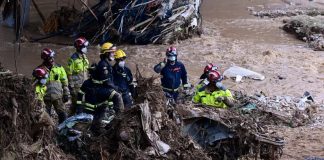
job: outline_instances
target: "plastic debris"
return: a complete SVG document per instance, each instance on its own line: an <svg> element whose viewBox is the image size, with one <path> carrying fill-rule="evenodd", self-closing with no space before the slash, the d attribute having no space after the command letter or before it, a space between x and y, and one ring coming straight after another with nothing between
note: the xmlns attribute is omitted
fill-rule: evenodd
<svg viewBox="0 0 324 160"><path fill-rule="evenodd" d="M236 78L236 81L240 82L242 78L245 77L257 80L264 80L265 78L265 76L256 72L240 67L236 66L234 66L224 71L223 75L226 77L231 78Z"/></svg>

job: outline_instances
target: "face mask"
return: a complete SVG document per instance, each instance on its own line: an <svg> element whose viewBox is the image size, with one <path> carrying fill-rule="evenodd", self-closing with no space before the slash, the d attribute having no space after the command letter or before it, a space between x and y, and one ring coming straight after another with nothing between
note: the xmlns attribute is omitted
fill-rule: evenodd
<svg viewBox="0 0 324 160"><path fill-rule="evenodd" d="M38 82L40 82L40 84L45 85L47 81L47 79L42 79Z"/></svg>
<svg viewBox="0 0 324 160"><path fill-rule="evenodd" d="M87 52L87 48L85 47L84 46L81 50L82 53L86 54Z"/></svg>
<svg viewBox="0 0 324 160"><path fill-rule="evenodd" d="M112 54L111 52L108 57L109 60L112 61L115 59L114 56L113 52Z"/></svg>
<svg viewBox="0 0 324 160"><path fill-rule="evenodd" d="M170 61L175 61L176 60L176 56L169 56L166 58Z"/></svg>
<svg viewBox="0 0 324 160"><path fill-rule="evenodd" d="M125 64L125 61L121 61L117 64L121 67L124 68Z"/></svg>

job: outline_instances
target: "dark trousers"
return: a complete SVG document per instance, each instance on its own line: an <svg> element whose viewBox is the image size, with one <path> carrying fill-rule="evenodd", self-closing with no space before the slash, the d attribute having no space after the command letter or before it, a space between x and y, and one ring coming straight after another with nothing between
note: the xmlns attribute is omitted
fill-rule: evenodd
<svg viewBox="0 0 324 160"><path fill-rule="evenodd" d="M65 120L67 116L64 110L64 106L65 106L61 98L59 99L54 100L50 99L44 99L44 102L46 106L46 110L49 115L51 114L51 112L52 106L53 106L57 114L59 119L59 123L61 123Z"/></svg>
<svg viewBox="0 0 324 160"><path fill-rule="evenodd" d="M179 93L178 91L166 91L164 90L166 98L173 98L176 103Z"/></svg>
<svg viewBox="0 0 324 160"><path fill-rule="evenodd" d="M131 95L130 96L129 92L126 92L122 94L123 101L125 109L127 109L131 108L131 107L133 104L133 99Z"/></svg>

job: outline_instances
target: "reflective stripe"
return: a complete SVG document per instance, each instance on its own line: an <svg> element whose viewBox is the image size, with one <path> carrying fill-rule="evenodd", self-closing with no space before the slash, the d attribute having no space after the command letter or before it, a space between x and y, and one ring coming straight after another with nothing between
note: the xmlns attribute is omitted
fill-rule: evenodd
<svg viewBox="0 0 324 160"><path fill-rule="evenodd" d="M94 109L88 108L84 108L87 110L94 111Z"/></svg>
<svg viewBox="0 0 324 160"><path fill-rule="evenodd" d="M108 105L111 106L113 105L113 102L108 102Z"/></svg>
<svg viewBox="0 0 324 160"><path fill-rule="evenodd" d="M163 87L163 90L168 90L166 91L174 92L178 91L179 88L173 89Z"/></svg>
<svg viewBox="0 0 324 160"><path fill-rule="evenodd" d="M98 107L98 106L105 105L110 105L114 103L107 101L105 101L96 105L93 105L89 103L87 103L83 104L87 107L91 107L89 108L94 109Z"/></svg>
<svg viewBox="0 0 324 160"><path fill-rule="evenodd" d="M85 106L88 107L92 108L96 108L96 105L93 105L89 103L85 103Z"/></svg>
<svg viewBox="0 0 324 160"><path fill-rule="evenodd" d="M109 99L110 99L114 98L112 97L118 92L114 91L110 94Z"/></svg>
<svg viewBox="0 0 324 160"><path fill-rule="evenodd" d="M108 80L109 79L101 80L102 81L92 79L92 82L96 84L102 84Z"/></svg>
<svg viewBox="0 0 324 160"><path fill-rule="evenodd" d="M82 104L82 101L76 101L76 104Z"/></svg>
<svg viewBox="0 0 324 160"><path fill-rule="evenodd" d="M77 92L84 95L85 93L81 90L80 90Z"/></svg>

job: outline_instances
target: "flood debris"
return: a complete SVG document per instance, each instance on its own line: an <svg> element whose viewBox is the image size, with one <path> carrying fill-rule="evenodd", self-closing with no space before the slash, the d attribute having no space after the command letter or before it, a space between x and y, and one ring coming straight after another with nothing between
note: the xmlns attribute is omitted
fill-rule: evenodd
<svg viewBox="0 0 324 160"><path fill-rule="evenodd" d="M73 159L73 156L69 156L56 146L55 141L55 134L53 128L54 123L51 123L49 116L40 110L34 100L34 93L32 89L33 88L31 80L19 74L14 74L8 70L2 68L0 63L0 120L0 159L57 159L55 160L64 159Z"/></svg>
<svg viewBox="0 0 324 160"><path fill-rule="evenodd" d="M305 92L304 96L297 100L288 98L277 100L267 97L263 94L248 96L239 92L234 93L237 103L233 108L222 109L192 104L190 101L178 104L175 109L183 121L180 125L169 117L163 92L159 85L153 83L156 77L146 78L141 77L139 72L135 73L138 81L138 93L136 97L136 106L116 115L112 121L103 125L99 136L94 135L88 130L93 116L86 114L80 114L71 117L56 127L51 124L36 123L39 117L48 117L50 116L41 116L47 112L35 113L34 110L39 110L32 106L33 102L32 84L31 80L18 75L14 75L4 70L0 70L0 91L7 94L0 94L2 100L0 104L0 118L2 122L0 126L1 148L0 157L6 159L13 157L19 159L23 157L27 159L147 159L236 159L243 158L266 159L279 159L285 144L284 137L280 137L273 131L268 129L267 125L284 125L291 126L292 122L297 122L298 126L307 124L303 116L298 116L294 111L299 108L295 103L304 102L305 108L304 113L308 114L307 107L312 106L313 100L310 93ZM16 127L14 123L15 108L17 109ZM17 104L13 102L12 96L16 98ZM59 149L54 140L58 140ZM57 127L59 132L54 134ZM39 130L34 131L35 127Z"/></svg>
<svg viewBox="0 0 324 160"><path fill-rule="evenodd" d="M228 69L224 71L223 75L228 78L235 78L236 82L240 82L241 81L243 77L248 78L250 78L256 80L264 80L265 78L265 76L256 72L250 70L237 66L233 66Z"/></svg>
<svg viewBox="0 0 324 160"><path fill-rule="evenodd" d="M316 8L307 9L303 8L293 8L277 9L273 9L256 11L254 8L251 8L249 9L252 15L263 18L264 17L274 18L285 17L290 17L302 15L313 16L317 16L324 15L324 11Z"/></svg>
<svg viewBox="0 0 324 160"><path fill-rule="evenodd" d="M101 1L87 10L81 13L77 12L74 8L65 7L53 12L46 22L43 28L48 35L37 40L61 34L65 35L80 36L86 36L86 38L98 43L109 41L137 44L141 44L158 43L158 44L171 43L178 40L186 39L195 35L200 35L202 31L202 18L200 14L200 6L202 2L198 0L141 0L143 1L133 0L123 1L119 0L115 0L111 1Z"/></svg>
<svg viewBox="0 0 324 160"><path fill-rule="evenodd" d="M324 40L323 36L324 26L324 18L320 16L318 17L302 16L298 16L290 19L285 19L283 22L285 23L282 29L289 33L295 34L297 38L304 41L308 43L310 47L317 51L323 51L324 49Z"/></svg>

